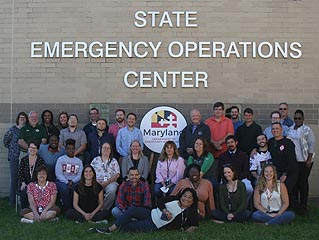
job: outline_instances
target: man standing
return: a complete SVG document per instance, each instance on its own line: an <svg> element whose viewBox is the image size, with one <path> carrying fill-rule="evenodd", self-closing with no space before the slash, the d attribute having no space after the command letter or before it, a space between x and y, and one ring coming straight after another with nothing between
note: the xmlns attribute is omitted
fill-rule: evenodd
<svg viewBox="0 0 319 240"><path fill-rule="evenodd" d="M291 127L294 123L292 119L288 116L289 109L288 107L288 103L284 102L283 102L279 104L279 111L281 115L281 121L282 125L287 125L285 126Z"/></svg>
<svg viewBox="0 0 319 240"><path fill-rule="evenodd" d="M28 114L29 119L29 123L23 127L21 128L18 142L21 148L26 152L28 148L28 144L32 141L34 141L40 145L42 142L42 144L46 144L47 140L47 135L46 131L42 126L38 124L38 113L35 111L30 111L29 116Z"/></svg>
<svg viewBox="0 0 319 240"><path fill-rule="evenodd" d="M110 125L109 129L109 133L111 133L114 137L115 141L116 140L119 129L124 128L126 126L125 117L125 110L123 109L118 109L115 111L116 123Z"/></svg>
<svg viewBox="0 0 319 240"><path fill-rule="evenodd" d="M117 198L115 203L115 207L112 210L112 215L116 218L120 217L128 208L132 206L150 209L151 205L150 191L148 183L144 182L145 181L140 180L140 175L138 169L134 167L129 169L128 178L129 180L122 183L119 188Z"/></svg>
<svg viewBox="0 0 319 240"><path fill-rule="evenodd" d="M295 146L293 142L289 139L283 136L283 131L281 123L277 122L272 124L272 133L274 137L268 141L268 149L271 155L273 164L276 168L278 177L282 183L285 183L288 191L290 205L292 208L296 208L296 199L293 193L293 189L298 179L298 164L296 158L295 150Z"/></svg>
<svg viewBox="0 0 319 240"><path fill-rule="evenodd" d="M237 130L236 134L236 138L238 141L238 148L243 151L249 156L251 152L256 146L256 137L262 133L262 129L258 124L257 125L253 119L253 110L250 108L246 108L244 111L244 116L245 120L244 124L240 126Z"/></svg>
<svg viewBox="0 0 319 240"><path fill-rule="evenodd" d="M89 110L89 116L90 122L86 124L83 128L83 130L85 133L87 140L88 138L90 133L91 133L96 131L96 127L97 123L96 122L100 117L99 110L96 108L94 107ZM92 158L90 158L90 154L88 149L85 149L85 151L83 153L84 166L85 164L89 164L92 160Z"/></svg>
<svg viewBox="0 0 319 240"><path fill-rule="evenodd" d="M111 145L112 149L112 152L115 153L116 151L115 145L115 141L113 135L107 132L106 127L108 122L104 119L98 119L96 123L96 131L93 131L89 134L88 139L88 149L87 147L89 154L89 162L85 163L87 164L91 163L93 159L101 154L101 148L104 143L107 142Z"/></svg>
<svg viewBox="0 0 319 240"><path fill-rule="evenodd" d="M59 146L59 141L58 136L54 135L51 135L48 140L48 144L42 145L40 145L40 147L37 153L39 157L41 157L45 162L46 167L47 165L48 171L48 180L54 182L55 180L55 166L58 158L64 155L65 155L65 149L63 146Z"/></svg>
<svg viewBox="0 0 319 240"><path fill-rule="evenodd" d="M96 122L100 117L99 110L97 108L93 107L94 108L91 108L89 112L89 116L90 122L86 124L83 128L83 130L85 133L87 137L88 137L88 136L91 132L95 131L97 123Z"/></svg>
<svg viewBox="0 0 319 240"><path fill-rule="evenodd" d="M82 162L79 158L75 157L75 140L71 139L66 139L66 155L61 156L57 161L55 168L56 178L56 182L57 188L63 202L65 210L66 210L72 207L73 197L73 193L75 185L80 181L83 168Z"/></svg>
<svg viewBox="0 0 319 240"><path fill-rule="evenodd" d="M280 122L281 118L281 115L279 111L273 111L271 114L271 123ZM269 139L273 137L272 132L272 127L271 125L265 129L263 133L266 135L267 139ZM289 130L288 126L284 125L282 126L283 128L283 136L287 136L288 130Z"/></svg>
<svg viewBox="0 0 319 240"><path fill-rule="evenodd" d="M210 143L210 137L211 135L209 127L201 121L201 116L200 112L196 109L193 109L190 113L190 115L192 123L186 126L183 130L179 138L179 152L181 156L185 159L187 159L189 155L193 154L193 152L194 142L197 137L202 137L206 139L207 143Z"/></svg>
<svg viewBox="0 0 319 240"><path fill-rule="evenodd" d="M83 152L84 152L86 148L87 140L85 133L83 130L77 128L78 123L78 119L77 115L73 114L72 113L69 117L68 122L68 128L64 129L61 130L60 135L59 144L62 146L66 146L66 140L69 139L74 139L75 141L75 151L74 156L78 157L83 160Z"/></svg>
<svg viewBox="0 0 319 240"><path fill-rule="evenodd" d="M267 161L271 161L271 156L269 151L268 150L267 138L265 134L259 134L261 135L257 136L257 142L258 148L256 153L253 158L250 158L250 171L253 178L254 185L256 185L257 181L259 178L261 171L263 167Z"/></svg>
<svg viewBox="0 0 319 240"><path fill-rule="evenodd" d="M129 155L130 151L130 145L133 140L137 140L139 141L141 145L141 149L143 149L143 139L142 134L139 128L135 127L136 122L137 118L135 113L129 113L127 116L127 126L119 130L118 135L116 139L116 148L118 153L123 157Z"/></svg>
<svg viewBox="0 0 319 240"><path fill-rule="evenodd" d="M231 110L230 113L231 119L233 123L234 129L235 134L237 130L239 126L240 126L244 123L240 120L239 119L239 108L237 106L233 106L229 109Z"/></svg>
<svg viewBox="0 0 319 240"><path fill-rule="evenodd" d="M206 120L205 123L210 128L211 136L211 146L210 151L213 155L215 159L218 159L221 154L227 150L227 147L225 141L226 137L234 134L234 130L232 121L228 118L224 116L224 104L221 102L216 102L213 107L214 115Z"/></svg>
<svg viewBox="0 0 319 240"><path fill-rule="evenodd" d="M220 155L219 168L219 180L222 179L223 175L223 166L227 165L228 164L232 165L235 169L237 174L238 179L242 181L245 184L247 193L247 198L248 202L251 197L253 192L253 188L250 181L248 180L249 174L249 161L248 157L246 153L237 148L238 142L235 136L231 135L226 137L227 151Z"/></svg>

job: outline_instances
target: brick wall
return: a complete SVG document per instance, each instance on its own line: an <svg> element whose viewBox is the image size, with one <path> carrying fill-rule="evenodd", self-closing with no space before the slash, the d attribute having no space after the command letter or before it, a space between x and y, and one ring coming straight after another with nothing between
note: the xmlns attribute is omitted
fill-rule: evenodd
<svg viewBox="0 0 319 240"><path fill-rule="evenodd" d="M278 102L287 101L290 105L291 114L297 108L304 109L308 122L318 133L319 63L319 18L319 1L315 0L304 1L284 0L271 1L251 0L236 1L230 0L189 0L179 1L159 0L155 1L67 0L20 0L10 1L0 0L0 138L11 124L19 111L52 109L55 115L62 110L78 114L82 125L87 121L87 111L91 103L105 103L109 105L110 118L113 122L113 112L118 106L137 113L139 120L150 107L164 104L179 108L188 119L188 112L195 106L201 110L204 120L211 115L211 103L219 100L231 104L239 104L242 109L249 106L255 109L257 121L264 126L269 122L269 113L276 108ZM135 58L30 58L30 46L32 41L83 41L87 42L96 41L134 41L162 41L164 46L175 40L184 41L221 41L227 43L235 41L301 42L303 55L300 59L284 58L237 58L233 56L229 58L198 58L194 53L189 58L169 58L164 47L160 49L158 58L147 57L143 59ZM145 88L127 88L123 82L123 76L128 71L203 71L208 73L208 88L181 88L179 82L176 88L169 87ZM150 10L167 11L179 10L188 11L197 11L197 28L170 28L166 26L162 28L138 28L134 26L134 13L139 10L146 11ZM0 196L7 194L8 165L6 161L6 153L1 145L0 152ZM316 164L311 177L313 182L318 182L318 168ZM315 194L319 195L318 185L310 190Z"/></svg>

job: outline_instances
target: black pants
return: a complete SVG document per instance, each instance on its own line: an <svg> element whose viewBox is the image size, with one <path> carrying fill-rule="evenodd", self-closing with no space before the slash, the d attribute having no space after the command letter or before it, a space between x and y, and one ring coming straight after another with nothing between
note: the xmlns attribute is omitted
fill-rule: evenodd
<svg viewBox="0 0 319 240"><path fill-rule="evenodd" d="M289 207L294 208L292 209L297 209L298 207L298 203L296 197L294 193L294 189L297 183L298 177L298 172L296 172L296 173L288 175L284 183L286 185L289 197ZM281 174L279 177L280 178Z"/></svg>
<svg viewBox="0 0 319 240"><path fill-rule="evenodd" d="M299 204L300 208L305 209L307 209L308 196L309 192L309 180L308 182L309 177L313 164L313 162L309 168L306 167L306 163L304 162L298 162L298 171L299 169L298 179L296 184L293 190L295 198Z"/></svg>
<svg viewBox="0 0 319 240"><path fill-rule="evenodd" d="M67 218L72 220L75 221L81 222L85 222L86 220L82 214L74 209L69 209L65 214ZM107 210L100 210L94 215L91 221L95 221L93 222L104 220L110 217L110 212Z"/></svg>

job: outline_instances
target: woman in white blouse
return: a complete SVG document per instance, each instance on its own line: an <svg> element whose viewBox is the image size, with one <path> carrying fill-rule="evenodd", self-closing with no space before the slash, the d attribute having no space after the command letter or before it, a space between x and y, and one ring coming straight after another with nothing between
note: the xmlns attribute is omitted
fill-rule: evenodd
<svg viewBox="0 0 319 240"><path fill-rule="evenodd" d="M104 203L103 210L110 210L115 200L117 190L118 186L117 180L120 175L120 169L119 165L117 161L113 156L112 149L111 145L106 141L101 148L101 156L96 157L92 160L91 165L94 169L96 173L96 178L97 182L101 184L104 189L105 194L104 195Z"/></svg>
<svg viewBox="0 0 319 240"><path fill-rule="evenodd" d="M255 222L260 223L267 225L286 224L291 222L295 217L294 212L286 211L289 205L289 201L288 192L285 184L277 180L276 168L273 165L269 164L263 168L256 187L254 193L254 204L257 211L252 214L252 218Z"/></svg>

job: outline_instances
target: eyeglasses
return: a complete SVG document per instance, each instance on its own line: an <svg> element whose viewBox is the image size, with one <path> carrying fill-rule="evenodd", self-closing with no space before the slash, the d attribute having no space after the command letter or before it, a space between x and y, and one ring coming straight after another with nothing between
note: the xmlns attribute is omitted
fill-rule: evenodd
<svg viewBox="0 0 319 240"><path fill-rule="evenodd" d="M294 120L302 120L302 118L300 117L294 117Z"/></svg>
<svg viewBox="0 0 319 240"><path fill-rule="evenodd" d="M279 108L279 110L287 110L287 108Z"/></svg>

